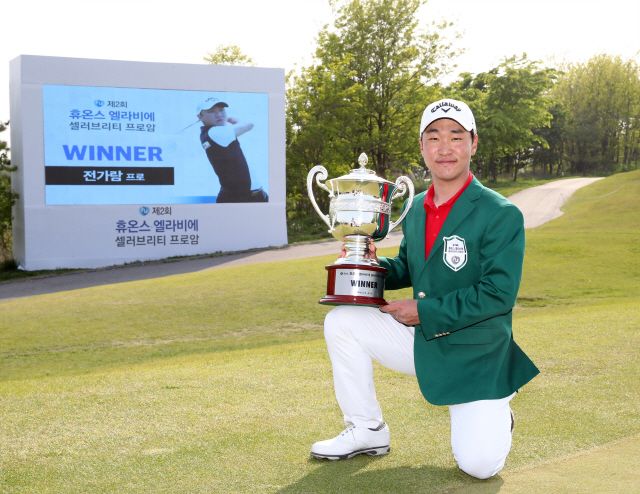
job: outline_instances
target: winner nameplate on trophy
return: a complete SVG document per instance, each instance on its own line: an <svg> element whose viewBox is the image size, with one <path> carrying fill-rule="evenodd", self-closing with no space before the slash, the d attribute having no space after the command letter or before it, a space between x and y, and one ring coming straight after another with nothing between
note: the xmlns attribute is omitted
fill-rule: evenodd
<svg viewBox="0 0 640 494"><path fill-rule="evenodd" d="M349 174L338 178L327 180L327 169L319 165L312 168L307 176L307 188L312 205L329 228L329 232L338 240L345 244L346 256L327 266L328 273L327 294L318 303L329 305L358 305L379 307L388 303L383 298L386 269L381 267L375 260L364 258L369 244L382 240L403 220L412 205L414 194L413 184L409 178L403 176L398 178L395 183L376 176L374 171L365 168L368 161L366 154L362 153L359 158L360 168L351 170ZM313 196L312 185L314 176L316 176L316 184L329 193L330 200L329 216L321 212ZM395 199L403 196L409 190L408 204L398 221L391 223L391 203ZM326 180L326 184L319 181Z"/></svg>

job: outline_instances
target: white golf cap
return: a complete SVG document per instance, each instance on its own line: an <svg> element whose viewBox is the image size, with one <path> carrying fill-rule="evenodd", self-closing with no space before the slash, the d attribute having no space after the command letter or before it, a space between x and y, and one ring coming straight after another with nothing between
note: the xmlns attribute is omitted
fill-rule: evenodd
<svg viewBox="0 0 640 494"><path fill-rule="evenodd" d="M218 98L214 97L210 97L198 104L197 110L197 114L200 114L204 110L208 110L212 108L217 105L218 106L228 107L228 104L219 100Z"/></svg>
<svg viewBox="0 0 640 494"><path fill-rule="evenodd" d="M445 118L454 120L460 124L466 131L472 131L476 136L477 132L474 116L467 104L458 100L448 99L443 99L428 105L423 114L420 127L420 138L425 130L433 121Z"/></svg>

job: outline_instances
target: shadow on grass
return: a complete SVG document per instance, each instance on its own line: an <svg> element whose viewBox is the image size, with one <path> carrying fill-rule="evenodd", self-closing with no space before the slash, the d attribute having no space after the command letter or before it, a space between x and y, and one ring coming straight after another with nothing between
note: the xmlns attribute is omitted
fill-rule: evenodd
<svg viewBox="0 0 640 494"><path fill-rule="evenodd" d="M504 482L500 475L487 480L477 480L467 475L457 468L447 468L432 466L424 466L415 468L408 466L358 472L381 459L363 455L347 461L333 461L309 459L310 465L320 465L315 470L296 482L278 491L277 494L289 494L356 493L369 492L378 494L385 493L480 494L497 494Z"/></svg>

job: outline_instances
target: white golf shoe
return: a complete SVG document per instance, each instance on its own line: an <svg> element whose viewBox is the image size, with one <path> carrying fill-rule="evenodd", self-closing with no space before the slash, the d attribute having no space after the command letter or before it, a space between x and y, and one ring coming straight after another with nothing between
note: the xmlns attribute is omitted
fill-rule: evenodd
<svg viewBox="0 0 640 494"><path fill-rule="evenodd" d="M332 439L317 442L312 446L310 454L316 458L333 460L348 459L360 454L375 455L385 455L390 453L390 433L388 425L383 422L377 429L371 429L350 425L337 436Z"/></svg>

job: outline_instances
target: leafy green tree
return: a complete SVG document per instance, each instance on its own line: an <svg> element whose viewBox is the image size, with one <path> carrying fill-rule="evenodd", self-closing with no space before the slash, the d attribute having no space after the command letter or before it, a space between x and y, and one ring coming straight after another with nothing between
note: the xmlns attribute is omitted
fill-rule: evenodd
<svg viewBox="0 0 640 494"><path fill-rule="evenodd" d="M419 29L416 14L423 2L419 0L345 0L333 2L337 18L332 26L325 26L318 35L314 64L288 76L287 103L287 182L290 207L299 211L307 208L305 176L313 165L321 164L327 168L331 176L344 173L356 163L359 155L364 151L369 157L369 167L380 175L389 177L392 173L409 171L420 162L417 131L421 115L426 105L441 94L437 80L454 67L450 62L457 53L443 35L451 25L446 23L432 24L427 31Z"/></svg>
<svg viewBox="0 0 640 494"><path fill-rule="evenodd" d="M613 172L619 169L626 170L638 164L640 148L640 67L634 59L624 60L619 56L603 54L592 57L588 62L569 64L563 68L564 75L560 78L552 93L571 112L572 122L568 129L568 152L571 170L583 174L589 173Z"/></svg>
<svg viewBox="0 0 640 494"><path fill-rule="evenodd" d="M563 164L567 159L566 147L568 136L568 129L572 119L570 112L566 109L562 102L550 98L549 105L547 108L552 118L549 126L542 127L533 131L542 138L546 142L547 146L537 146L533 152L533 166L534 172L537 165L541 166L545 175L548 166L548 174L552 175L554 165L556 168L556 174L560 174Z"/></svg>
<svg viewBox="0 0 640 494"><path fill-rule="evenodd" d="M348 69L343 61L338 61L328 67L320 66L303 68L300 75L289 74L287 78L289 87L296 87L287 91L287 118L286 122L287 144L287 192L288 210L297 212L303 216L313 213L306 189L306 181L308 173L313 166L322 165L327 169L330 177L346 174L351 167L353 153L350 149L348 135L344 129L353 118L347 103L353 97L354 91L352 87L340 85ZM325 211L328 200L325 193L316 197L321 208Z"/></svg>
<svg viewBox="0 0 640 494"><path fill-rule="evenodd" d="M351 118L346 129L350 134L341 136L351 144L353 162L362 151L367 153L372 167L382 176L392 169L407 170L416 157L416 129L425 106L438 93L436 88L429 87L445 72L450 46L442 43L440 33L419 32L415 15L422 2L418 0L357 0L342 3L332 32L326 29L320 33L319 44L316 56L323 66L341 62L345 63L343 86L354 91L349 103ZM436 28L444 29L449 26L443 24Z"/></svg>
<svg viewBox="0 0 640 494"><path fill-rule="evenodd" d="M217 48L215 52L209 52L203 58L207 63L215 65L229 65L252 66L256 65L252 58L242 53L241 49L235 45L225 45L221 44Z"/></svg>
<svg viewBox="0 0 640 494"><path fill-rule="evenodd" d="M551 88L556 77L555 69L542 67L539 62L529 60L525 54L521 57L515 56L508 58L497 67L486 72L474 75L467 73L461 74L461 79L448 87L447 95L466 101L474 113L479 135L478 151L475 159L476 167L481 166L494 182L502 168L509 174L510 167L514 166L514 180L522 162L528 160L530 151L535 146L548 147L546 141L533 130L549 125L552 117L547 108L545 93Z"/></svg>
<svg viewBox="0 0 640 494"><path fill-rule="evenodd" d="M16 171L17 168L11 164L8 154L9 149L5 141L0 140L0 255L4 259L10 256L11 250L12 209L18 198L18 194L12 191L10 172ZM0 132L5 131L10 121L4 123L0 122Z"/></svg>

